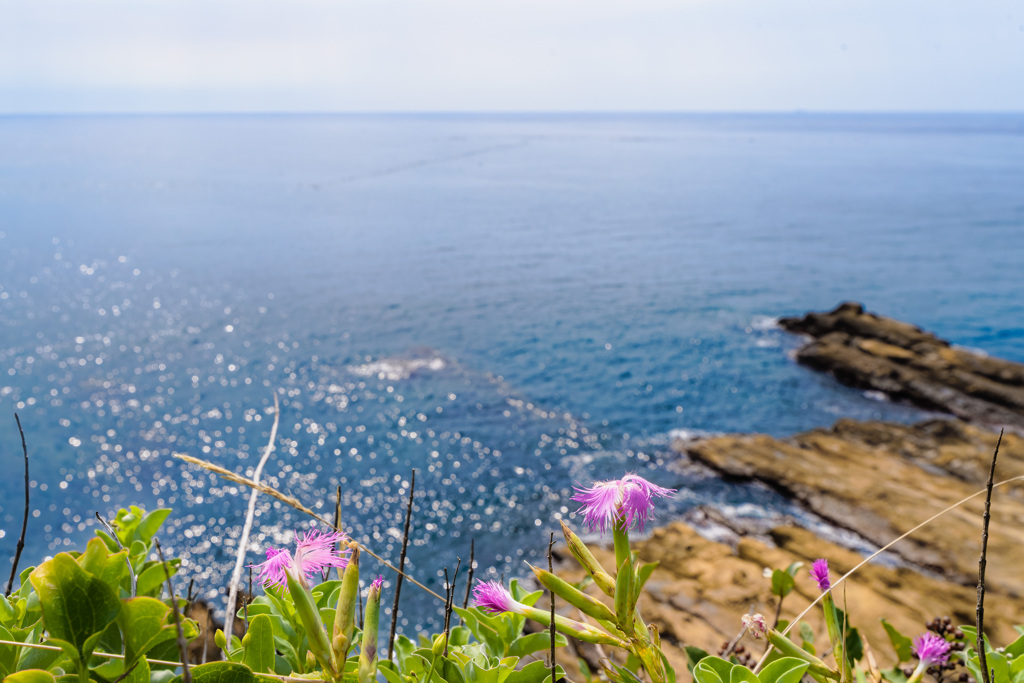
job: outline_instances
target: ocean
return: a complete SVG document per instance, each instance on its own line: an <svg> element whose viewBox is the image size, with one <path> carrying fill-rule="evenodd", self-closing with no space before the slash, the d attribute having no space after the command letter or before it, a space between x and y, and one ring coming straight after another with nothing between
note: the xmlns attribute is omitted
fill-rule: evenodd
<svg viewBox="0 0 1024 683"><path fill-rule="evenodd" d="M1019 270L1024 263L1024 116L1020 115L499 115L0 117L0 453L7 476L0 480L0 554L7 569L20 531L23 483L15 411L25 427L32 468L32 513L22 569L57 551L80 547L96 528L95 512L110 517L120 506L172 507L163 545L186 560L182 576L211 601L224 593L249 492L172 458L181 452L250 474L268 440L275 391L281 402L280 430L263 479L331 518L339 485L343 524L354 537L396 562L412 468L418 471L408 572L436 590L474 541L477 578L516 577L542 555L561 518L580 529L571 488L635 471L680 493L658 509L662 521L707 504L735 517L803 514L765 487L732 484L676 460L669 447L672 436L755 431L779 436L831 424L840 417L913 421L930 415L854 391L793 363L799 340L777 329L775 319L856 299L873 311L913 322L963 346L1024 362L1024 310ZM266 545L288 544L307 519L277 502L261 497L248 558L258 563ZM439 603L414 587L404 588L401 627L408 632L439 623ZM379 571L367 557L365 577Z"/></svg>

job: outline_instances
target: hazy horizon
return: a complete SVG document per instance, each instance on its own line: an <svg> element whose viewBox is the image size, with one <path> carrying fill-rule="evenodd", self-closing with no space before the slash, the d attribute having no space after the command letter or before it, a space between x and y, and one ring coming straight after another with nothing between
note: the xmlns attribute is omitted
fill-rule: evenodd
<svg viewBox="0 0 1024 683"><path fill-rule="evenodd" d="M879 0L845 1L780 0L769 5L752 0L639 0L629 4L605 0L493 0L485 4L461 0L410 1L254 0L248 3L220 0L139 3L127 0L0 0L0 114L103 113L758 113L762 112L883 113L995 113L1024 111L1024 7L1012 0L967 5L953 0L912 0L896 5Z"/></svg>

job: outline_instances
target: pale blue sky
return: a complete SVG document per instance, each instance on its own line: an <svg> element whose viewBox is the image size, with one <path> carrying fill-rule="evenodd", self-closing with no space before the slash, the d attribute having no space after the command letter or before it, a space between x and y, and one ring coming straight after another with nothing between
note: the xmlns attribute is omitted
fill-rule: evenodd
<svg viewBox="0 0 1024 683"><path fill-rule="evenodd" d="M56 0L0 0L0 113L39 112L572 111L1024 111L1024 0Z"/></svg>

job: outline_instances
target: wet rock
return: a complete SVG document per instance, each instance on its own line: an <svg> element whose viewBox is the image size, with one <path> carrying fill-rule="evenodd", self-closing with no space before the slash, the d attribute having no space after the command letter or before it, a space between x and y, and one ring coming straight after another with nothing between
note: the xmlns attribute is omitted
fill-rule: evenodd
<svg viewBox="0 0 1024 683"><path fill-rule="evenodd" d="M842 383L856 388L882 392L894 400L904 401L928 409L946 412L966 420L1024 430L1024 365L983 355L952 346L946 341L911 324L865 312L861 304L848 302L827 313L810 313L801 318L783 318L778 322L785 330L810 336L811 340L797 351L797 360L811 368L831 374Z"/></svg>

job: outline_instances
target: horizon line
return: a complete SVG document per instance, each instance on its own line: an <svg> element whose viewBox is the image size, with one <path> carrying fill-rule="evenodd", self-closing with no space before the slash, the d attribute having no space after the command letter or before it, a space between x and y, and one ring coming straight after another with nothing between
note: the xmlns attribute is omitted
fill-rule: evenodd
<svg viewBox="0 0 1024 683"><path fill-rule="evenodd" d="M870 109L858 110L797 108L793 109L734 110L717 109L695 110L574 110L570 109L534 110L409 110L294 110L270 111L252 110L170 111L0 111L0 118L130 117L269 116L343 116L347 117L370 116L563 116L763 116L898 116L902 115L935 116L981 115L1000 116L1024 115L1024 110L942 109Z"/></svg>

